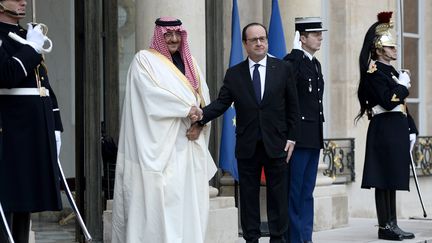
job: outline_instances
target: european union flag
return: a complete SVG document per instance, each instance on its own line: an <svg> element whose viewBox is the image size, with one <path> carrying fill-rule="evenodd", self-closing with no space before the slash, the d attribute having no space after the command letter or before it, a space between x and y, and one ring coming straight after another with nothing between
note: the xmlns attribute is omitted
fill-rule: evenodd
<svg viewBox="0 0 432 243"><path fill-rule="evenodd" d="M282 22L281 18L278 4L278 0L272 0L272 10L269 27L269 34L268 41L269 47L268 52L272 55L280 59L282 59L286 54L286 49L283 29Z"/></svg>
<svg viewBox="0 0 432 243"><path fill-rule="evenodd" d="M235 155L235 149L236 139L235 134L236 118L236 114L233 104L224 114L221 139L219 165L223 170L228 172L232 175L235 180L239 180L237 165L237 161ZM241 37L239 17L238 13L237 0L233 0L232 17L231 46L229 67L233 66L243 61L242 42Z"/></svg>

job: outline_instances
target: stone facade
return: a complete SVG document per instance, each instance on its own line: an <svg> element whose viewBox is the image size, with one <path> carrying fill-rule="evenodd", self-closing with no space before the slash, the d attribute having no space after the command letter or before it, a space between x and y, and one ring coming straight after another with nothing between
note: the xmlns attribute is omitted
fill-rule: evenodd
<svg viewBox="0 0 432 243"><path fill-rule="evenodd" d="M359 108L356 95L359 76L358 69L358 57L365 32L374 21L378 12L388 10L397 11L399 0L365 0L361 1L343 0L280 0L279 5L284 29L287 51L291 50L294 33L294 18L301 16L322 16L324 25L330 30L325 32L322 48L317 54L322 64L326 82L324 104L326 120L325 125L325 138L350 137L355 138L355 167L356 181L343 185L318 185L315 192L316 202L315 230L339 227L347 224L347 217L375 217L374 198L373 190L360 190L366 135L368 121L364 118L354 125L354 120ZM155 18L159 16L175 16L181 19L189 33L189 40L192 53L197 60L204 73L210 73L206 62L210 48L206 33L213 33L212 40L220 41L222 48L217 50L223 54L221 62L216 64L225 70L228 66L231 43L231 0L216 1L221 10L217 18L222 26L221 31L214 26L206 26L209 16L206 6L211 0L203 1L199 0L185 1L119 0L119 60L119 106L122 106L127 69L134 54L138 50L147 48L152 35ZM49 35L55 45L53 52L47 55L46 61L50 71L50 80L61 106L65 131L62 137L63 145L61 157L67 178L75 176L75 86L74 59L75 47L73 41L74 35L73 2L65 1L46 0L38 2L38 21L47 24L50 29ZM432 1L427 0L405 1L403 2L418 2L419 41L420 95L420 135L432 135L432 116L429 115L432 110L432 83L432 69L427 66L432 60L432 32L428 31L432 28ZM271 9L271 0L238 0L241 27L250 22L260 22L268 26ZM398 213L400 217L405 218L422 215L413 181L411 181L411 191L398 193ZM427 212L432 210L432 197L431 193L432 177L422 175L419 179ZM216 185L221 185L220 195L234 195L233 187L217 180ZM208 75L207 80L209 87L220 87L222 81ZM221 131L216 130L213 134L215 143L211 149L217 151ZM209 220L210 227L217 231L220 220ZM400 23L396 11L394 21L397 28ZM217 95L217 88L211 88L212 98ZM30 13L22 24L30 22ZM219 199L212 199L215 204L220 204ZM215 151L213 159L218 160L218 155Z"/></svg>
<svg viewBox="0 0 432 243"><path fill-rule="evenodd" d="M358 69L358 57L365 33L371 24L376 21L376 14L381 11L395 11L393 19L396 29L399 24L397 11L399 2L395 0L374 1L370 0L361 1L339 0L284 0L279 3L285 36L287 51L291 50L294 33L294 18L301 16L322 16L324 25L330 30L325 32L322 48L317 54L322 63L326 82L324 103L326 120L325 125L325 138L337 138L351 137L355 138L355 168L356 180L344 186L317 187L315 194L317 199L316 206L316 230L331 228L348 224L346 217L375 217L374 198L373 190L360 190L368 121L364 118L354 125L354 120L359 108L356 94L359 76ZM137 32L136 45L137 49L146 47L152 30L154 16L163 15L172 15L184 20L185 26L190 33L190 41L192 52L196 56L201 67L205 67L205 53L203 49L212 47L205 46L204 31L215 31L214 36L222 42L223 62L219 64L225 70L228 66L231 43L231 15L232 1L220 1L221 9L222 33L203 25L208 16L203 15L204 1L196 4L187 4L186 11L181 3L177 6L154 3L147 1L137 1L137 19L147 20L136 22ZM271 10L271 1L251 0L238 0L238 4L241 27L251 22L260 22L268 26ZM416 199L415 188L409 192L398 193L398 212L400 217L407 217L419 214L409 207ZM432 109L432 97L426 94L432 91L432 83L425 81L432 76L432 71L424 64L421 89L423 93L421 112L425 114ZM421 8L419 18L422 30L431 29L432 3L424 0L419 0ZM428 46L432 46L432 34L423 30L422 41L422 47L423 54L421 63L427 63L432 59L432 52ZM423 115L420 121L420 135L432 135L432 123L427 115ZM233 195L233 187L227 186L226 182L220 182L222 195ZM422 177L419 183L426 185L431 184L432 178L428 177ZM210 88L215 81L220 88L222 80L217 80L207 77ZM426 203L431 201L432 195L424 195ZM219 131L215 131L215 142L219 140ZM219 90L215 89L211 91L213 99ZM218 152L218 142L215 143L213 150ZM336 204L343 204L343 210ZM146 8L149 4L153 4L151 8ZM327 205L332 205L333 211ZM338 222L333 225L330 221ZM425 206L431 208L430 203ZM214 158L217 162L217 153Z"/></svg>

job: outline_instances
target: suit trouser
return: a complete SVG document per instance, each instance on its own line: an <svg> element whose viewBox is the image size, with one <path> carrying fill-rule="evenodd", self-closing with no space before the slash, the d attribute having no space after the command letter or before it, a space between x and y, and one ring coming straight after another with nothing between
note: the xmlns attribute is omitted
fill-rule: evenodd
<svg viewBox="0 0 432 243"><path fill-rule="evenodd" d="M287 205L287 178L287 164L285 158L269 158L266 152L262 141L258 141L255 152L252 158L248 159L238 159L238 164L240 191L240 211L243 234L244 239L249 243L257 243L261 235L260 226L261 225L259 200L260 190L260 178L263 166L265 171L267 190L267 211L268 223L270 234L270 243L276 243L285 242L283 235L288 226L286 203Z"/></svg>
<svg viewBox="0 0 432 243"><path fill-rule="evenodd" d="M314 206L313 192L315 187L316 181L320 149L299 148L295 148L289 163L289 172L288 181L289 189L288 193L289 197L288 202L289 231L286 235L287 239L290 239L290 243L301 243L305 241L311 241L313 228Z"/></svg>
<svg viewBox="0 0 432 243"><path fill-rule="evenodd" d="M12 234L12 236L14 239L15 243L28 243L29 241L30 219L30 213L24 212L16 212L12 213L8 212L5 212L5 216ZM5 242L9 242L6 232L3 228L0 234L0 241L1 243Z"/></svg>

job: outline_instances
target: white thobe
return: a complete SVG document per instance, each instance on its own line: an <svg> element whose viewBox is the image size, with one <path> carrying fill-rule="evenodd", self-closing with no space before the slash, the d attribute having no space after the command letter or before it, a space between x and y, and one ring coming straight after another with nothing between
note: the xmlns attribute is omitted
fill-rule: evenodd
<svg viewBox="0 0 432 243"><path fill-rule="evenodd" d="M217 170L208 149L209 126L204 127L198 139L190 142L186 137L186 132L191 123L187 116L192 106L206 105L210 102L208 88L199 68L195 65L200 84L199 93L195 94L194 90L187 79L170 60L154 50L144 50L137 53L131 63L128 73L121 125L116 171L113 208L112 243L204 243L209 207L209 181Z"/></svg>

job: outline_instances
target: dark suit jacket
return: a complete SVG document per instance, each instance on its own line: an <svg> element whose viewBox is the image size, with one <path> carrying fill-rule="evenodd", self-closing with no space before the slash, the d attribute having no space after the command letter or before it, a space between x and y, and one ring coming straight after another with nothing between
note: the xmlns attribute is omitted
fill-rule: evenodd
<svg viewBox="0 0 432 243"><path fill-rule="evenodd" d="M256 145L259 138L259 130L260 128L263 143L269 157L274 158L280 158L286 156L286 152L284 150L287 140L297 141L297 124L299 119L298 106L298 100L292 70L289 64L281 60L267 56L267 61L265 87L263 97L260 103L257 102L255 96L247 59L239 64L228 69L225 76L223 85L221 88L217 99L203 109L204 117L202 121L204 123L209 121L221 115L230 107L233 102L236 110L236 158L243 159L251 158L254 154Z"/></svg>
<svg viewBox="0 0 432 243"><path fill-rule="evenodd" d="M301 119L299 127L301 132L296 144L296 148L323 148L323 124L324 120L323 107L323 100L324 82L320 64L318 60L316 60L317 70L315 64L300 50L294 49L283 59L289 62L293 66L294 70L300 109L300 117Z"/></svg>

